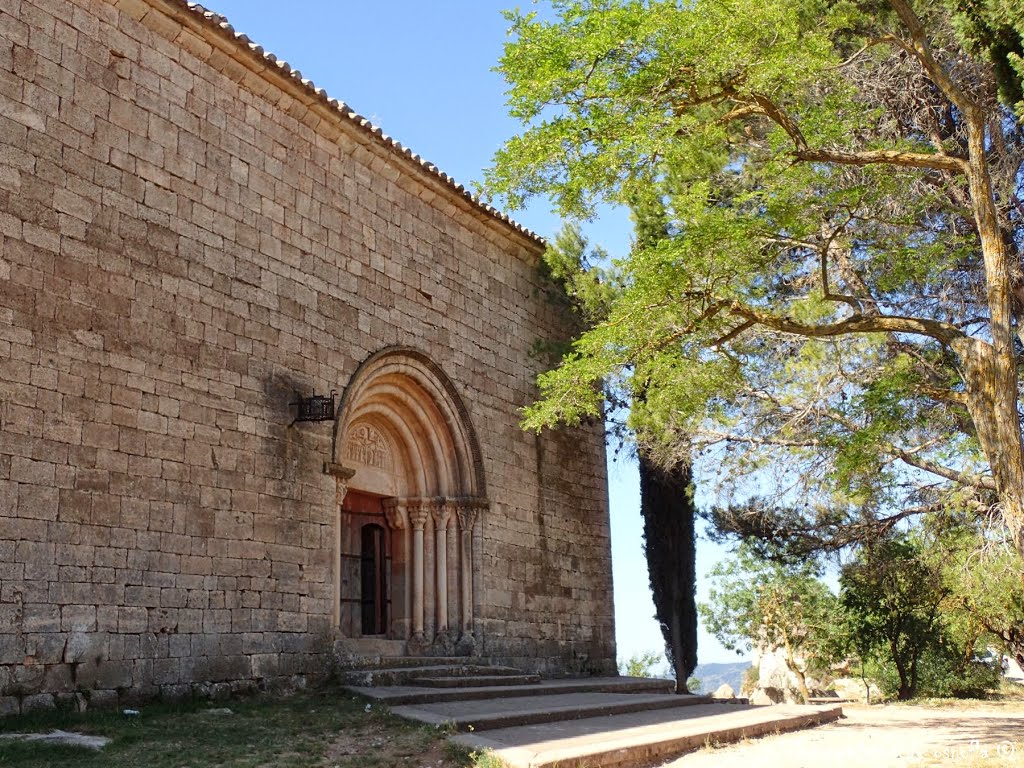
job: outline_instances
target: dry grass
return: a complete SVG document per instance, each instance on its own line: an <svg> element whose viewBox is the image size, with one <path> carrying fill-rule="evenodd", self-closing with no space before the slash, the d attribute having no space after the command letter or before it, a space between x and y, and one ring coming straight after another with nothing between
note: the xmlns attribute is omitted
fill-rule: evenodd
<svg viewBox="0 0 1024 768"><path fill-rule="evenodd" d="M449 748L443 732L405 722L374 706L366 712L366 702L336 688L330 687L282 698L266 695L216 704L158 705L143 707L139 716L126 716L119 712L55 713L0 719L0 733L39 732L60 729L110 737L113 741L99 753L76 748L0 741L0 768L427 768L459 768L469 764L466 757ZM202 709L229 707L234 714L205 717Z"/></svg>
<svg viewBox="0 0 1024 768"><path fill-rule="evenodd" d="M1004 709L1024 712L1024 685L1004 681L999 689L980 699L955 699L951 698L931 699L926 698L918 699L908 702L892 702L892 704L939 709L973 710L984 709Z"/></svg>

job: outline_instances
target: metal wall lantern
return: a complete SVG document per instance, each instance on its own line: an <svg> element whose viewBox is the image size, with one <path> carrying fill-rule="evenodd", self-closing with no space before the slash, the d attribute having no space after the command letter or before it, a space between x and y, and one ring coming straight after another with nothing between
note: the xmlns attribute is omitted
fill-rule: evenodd
<svg viewBox="0 0 1024 768"><path fill-rule="evenodd" d="M332 390L329 396L316 394L314 389L312 396L304 398L297 393L297 401L290 404L298 407L298 414L294 422L313 422L334 421L336 417L336 391Z"/></svg>

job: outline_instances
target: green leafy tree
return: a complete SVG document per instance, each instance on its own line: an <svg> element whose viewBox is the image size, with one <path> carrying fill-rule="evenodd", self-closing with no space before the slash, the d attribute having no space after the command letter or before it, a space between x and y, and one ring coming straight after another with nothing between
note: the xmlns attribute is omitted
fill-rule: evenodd
<svg viewBox="0 0 1024 768"><path fill-rule="evenodd" d="M959 626L962 638L989 641L1017 659L1018 663L1024 664L1024 561L1008 541L996 531L982 527L970 518L959 517L947 522L937 533L932 555L941 571L944 586L949 594L950 612ZM965 644L964 656L973 650Z"/></svg>
<svg viewBox="0 0 1024 768"><path fill-rule="evenodd" d="M713 581L708 602L698 606L707 629L727 648L740 651L756 647L768 650L782 650L786 665L798 681L799 693L805 702L811 697L806 678L809 673L825 671L832 660L837 624L837 603L835 597L818 577L816 566L811 563L795 566L757 557L747 545L740 545L735 558L719 564L710 572Z"/></svg>
<svg viewBox="0 0 1024 768"><path fill-rule="evenodd" d="M987 26L964 44L967 22L1012 16L1016 4L890 0L552 0L553 17L511 13L512 37L499 67L509 82L510 110L526 127L498 153L486 185L514 206L533 194L550 194L563 215L586 217L599 201L630 205L655 187L664 206L666 237L636 249L618 265L620 284L604 317L578 339L558 369L541 377L542 400L528 411L527 423L537 429L600 414L604 398L631 404L628 426L663 466L697 456L719 471L725 506L741 500L753 477L763 484L768 509L788 509L790 526L831 525L845 532L890 530L902 519L955 507L1003 521L1017 550L1024 553L1024 445L1019 414L1018 334L1024 312L1021 187L1024 146L1021 126L997 97L1006 80L997 76Z"/></svg>
<svg viewBox="0 0 1024 768"><path fill-rule="evenodd" d="M917 695L923 657L927 651L939 645L941 640L941 610L948 593L944 588L939 570L926 558L918 541L907 535L884 540L862 550L855 561L844 568L840 581L842 603L862 654L868 655L872 647L893 666L898 677L896 692L899 700L909 700Z"/></svg>
<svg viewBox="0 0 1024 768"><path fill-rule="evenodd" d="M653 676L653 668L662 662L663 658L661 654L653 651L649 651L633 655L620 665L620 672L624 675L631 677L649 678Z"/></svg>

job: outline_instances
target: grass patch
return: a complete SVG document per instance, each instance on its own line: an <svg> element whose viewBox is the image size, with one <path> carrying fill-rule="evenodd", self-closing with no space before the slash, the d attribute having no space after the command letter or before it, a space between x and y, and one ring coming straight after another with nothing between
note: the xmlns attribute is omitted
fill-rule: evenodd
<svg viewBox="0 0 1024 768"><path fill-rule="evenodd" d="M138 716L126 716L119 711L76 713L49 712L0 720L0 733L46 732L57 729L110 737L112 741L102 752L50 745L0 741L0 767L5 768L239 768L383 768L429 765L436 768L457 768L470 764L447 750L444 733L398 719L374 705L367 713L365 701L337 688L329 687L280 698L269 694L227 702L144 706ZM228 707L234 714L203 714L204 710Z"/></svg>

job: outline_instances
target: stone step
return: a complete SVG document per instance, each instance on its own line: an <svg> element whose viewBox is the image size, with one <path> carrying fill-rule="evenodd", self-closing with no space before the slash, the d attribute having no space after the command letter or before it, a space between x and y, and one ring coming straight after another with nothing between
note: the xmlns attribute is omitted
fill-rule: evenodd
<svg viewBox="0 0 1024 768"><path fill-rule="evenodd" d="M348 685L373 686L416 685L418 680L425 678L482 677L509 677L522 675L521 671L515 668L474 664L454 664L356 669L343 671L340 676L343 683Z"/></svg>
<svg viewBox="0 0 1024 768"><path fill-rule="evenodd" d="M382 705L392 706L454 701L475 701L506 697L510 694L508 686L487 686L451 689L440 689L423 686L417 680L407 685L383 686L372 687L357 685L345 685L345 689ZM674 681L655 678L604 677L543 680L539 683L517 686L513 694L518 697L552 695L563 693L605 692L610 693L671 693L674 689Z"/></svg>
<svg viewBox="0 0 1024 768"><path fill-rule="evenodd" d="M507 697L510 689L505 686L488 686L452 689L436 689L423 686L417 681L409 685L368 687L356 685L345 686L347 690L389 707L405 705L453 701L475 701ZM603 678L596 677L567 679L545 680L536 684L517 686L513 694L518 697L553 695L567 693L669 693L674 690L674 681L655 678L637 678L625 677Z"/></svg>
<svg viewBox="0 0 1024 768"><path fill-rule="evenodd" d="M487 665L491 662L487 659L478 657L460 656L432 657L428 656L353 655L348 660L347 668L360 671L375 669L392 669L412 667L446 666L472 664L479 665Z"/></svg>
<svg viewBox="0 0 1024 768"><path fill-rule="evenodd" d="M478 657L460 656L399 656L397 657L381 657L375 666L383 668L427 667L432 666L449 666L470 664L486 666L490 664L488 659Z"/></svg>
<svg viewBox="0 0 1024 768"><path fill-rule="evenodd" d="M636 712L678 708L710 703L710 697L696 695L596 693L565 693L543 696L520 697L510 690L504 698L481 701L455 701L393 707L392 712L398 716L435 726L445 726L461 731L478 731Z"/></svg>
<svg viewBox="0 0 1024 768"><path fill-rule="evenodd" d="M416 684L433 688L467 688L491 686L515 686L535 684L540 683L540 676L536 675L521 674L517 675L488 675L437 677L424 677L415 679Z"/></svg>
<svg viewBox="0 0 1024 768"><path fill-rule="evenodd" d="M450 739L468 749L490 755L494 762L512 768L634 768L655 764L710 745L724 744L765 735L808 728L834 721L842 717L842 707L785 705L760 706L714 703L676 709L665 709L520 726L488 731L484 734L458 733Z"/></svg>

